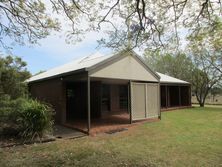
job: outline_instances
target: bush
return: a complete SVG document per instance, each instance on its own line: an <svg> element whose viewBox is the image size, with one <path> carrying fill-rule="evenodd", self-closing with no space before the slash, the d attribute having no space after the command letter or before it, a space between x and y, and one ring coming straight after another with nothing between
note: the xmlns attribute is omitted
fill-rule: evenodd
<svg viewBox="0 0 222 167"><path fill-rule="evenodd" d="M0 134L3 136L8 136L12 137L13 136L17 136L19 133L19 127L16 121L19 115L19 111L21 110L22 99L13 100L12 101L8 95L3 95L5 96L0 96Z"/></svg>
<svg viewBox="0 0 222 167"><path fill-rule="evenodd" d="M26 139L33 139L36 137L40 137L40 138L46 133L48 133L52 131L53 119L53 112L52 108L48 105L41 103L36 100L34 100L26 98L19 98L15 100L11 100L10 98L5 97L0 99L0 106L1 104L0 111L0 128L0 132L3 135L17 136L18 135L23 138Z"/></svg>
<svg viewBox="0 0 222 167"><path fill-rule="evenodd" d="M21 130L20 135L25 138L29 138L42 137L44 133L53 131L52 130L52 127L53 123L52 119L53 113L52 108L45 104L41 103L36 100L32 100L31 99L24 101L24 103L22 105L22 110L20 110L19 115L17 121L19 125Z"/></svg>

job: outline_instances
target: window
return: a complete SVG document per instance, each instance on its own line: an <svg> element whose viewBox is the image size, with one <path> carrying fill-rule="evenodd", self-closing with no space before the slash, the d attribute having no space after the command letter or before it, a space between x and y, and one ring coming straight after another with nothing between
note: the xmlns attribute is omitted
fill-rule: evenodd
<svg viewBox="0 0 222 167"><path fill-rule="evenodd" d="M74 90L72 89L67 89L67 97L70 98L74 98Z"/></svg>
<svg viewBox="0 0 222 167"><path fill-rule="evenodd" d="M102 105L102 111L110 111L110 86L108 85L103 84L102 87L102 103L101 101Z"/></svg>
<svg viewBox="0 0 222 167"><path fill-rule="evenodd" d="M120 109L127 109L128 107L128 89L127 85L123 85L119 86L119 105Z"/></svg>

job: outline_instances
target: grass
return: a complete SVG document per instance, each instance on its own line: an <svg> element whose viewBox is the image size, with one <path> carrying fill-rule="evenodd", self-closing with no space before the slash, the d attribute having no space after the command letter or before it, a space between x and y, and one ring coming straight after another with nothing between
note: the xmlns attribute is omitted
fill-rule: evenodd
<svg viewBox="0 0 222 167"><path fill-rule="evenodd" d="M94 137L87 137L69 140L59 140L55 142L42 144L37 144L12 148L8 148L0 149L0 166L222 166L222 106L220 107L216 107L194 108L162 113L162 120L158 122L142 124L131 128L127 131L110 135L101 134Z"/></svg>

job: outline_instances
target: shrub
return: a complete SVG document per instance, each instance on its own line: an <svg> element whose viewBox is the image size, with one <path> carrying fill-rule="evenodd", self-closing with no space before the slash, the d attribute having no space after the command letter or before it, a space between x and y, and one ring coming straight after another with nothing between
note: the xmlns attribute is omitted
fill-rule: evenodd
<svg viewBox="0 0 222 167"><path fill-rule="evenodd" d="M52 112L53 114L52 108L45 104L41 103L36 100L29 100L31 99L24 101L22 105L22 109L19 112L19 116L17 120L18 123L21 129L21 133L19 134L23 137L28 138L33 138L37 136L40 137L46 132L51 132L52 130L53 121L52 120Z"/></svg>
<svg viewBox="0 0 222 167"><path fill-rule="evenodd" d="M52 130L52 127L53 123L52 119L53 115L53 111L52 108L45 104L41 103L36 100L29 99L29 100L24 101L23 105L22 103L22 108L19 112L19 115L17 121L21 129L19 134L23 137L25 138L29 138L42 137L44 133L53 131Z"/></svg>
<svg viewBox="0 0 222 167"><path fill-rule="evenodd" d="M15 100L11 100L9 97L5 97L0 99L0 133L5 136L15 136L19 135L21 137L25 139L33 139L36 137L40 137L40 138L46 133L48 133L52 131L53 119L53 111L51 107L49 105L41 103L36 100L34 100L26 98L19 98Z"/></svg>
<svg viewBox="0 0 222 167"><path fill-rule="evenodd" d="M19 127L16 121L19 115L19 111L21 110L22 99L13 100L12 101L8 95L5 95L0 97L0 134L4 136L17 136L19 133Z"/></svg>

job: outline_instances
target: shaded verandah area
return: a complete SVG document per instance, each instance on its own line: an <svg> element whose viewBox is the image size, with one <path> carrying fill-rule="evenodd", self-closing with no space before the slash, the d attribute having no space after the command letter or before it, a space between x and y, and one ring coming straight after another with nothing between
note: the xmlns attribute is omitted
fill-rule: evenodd
<svg viewBox="0 0 222 167"><path fill-rule="evenodd" d="M165 111L175 109L191 107L191 85L189 84L161 84L161 111Z"/></svg>
<svg viewBox="0 0 222 167"><path fill-rule="evenodd" d="M114 115L112 115L111 114L107 117L97 118L91 118L90 127L90 132L88 129L87 120L81 119L79 119L68 121L64 124L66 126L80 131L89 134L95 134L103 132L117 131L121 131L123 129L128 127L133 124L130 124L129 121L129 116L128 114L121 113Z"/></svg>
<svg viewBox="0 0 222 167"><path fill-rule="evenodd" d="M109 79L105 79L88 77L84 77L77 80L68 79L65 81L66 89L66 121L63 125L88 133L93 134L99 132L105 132L120 129L130 125L131 121L130 117L129 96L129 80Z"/></svg>

